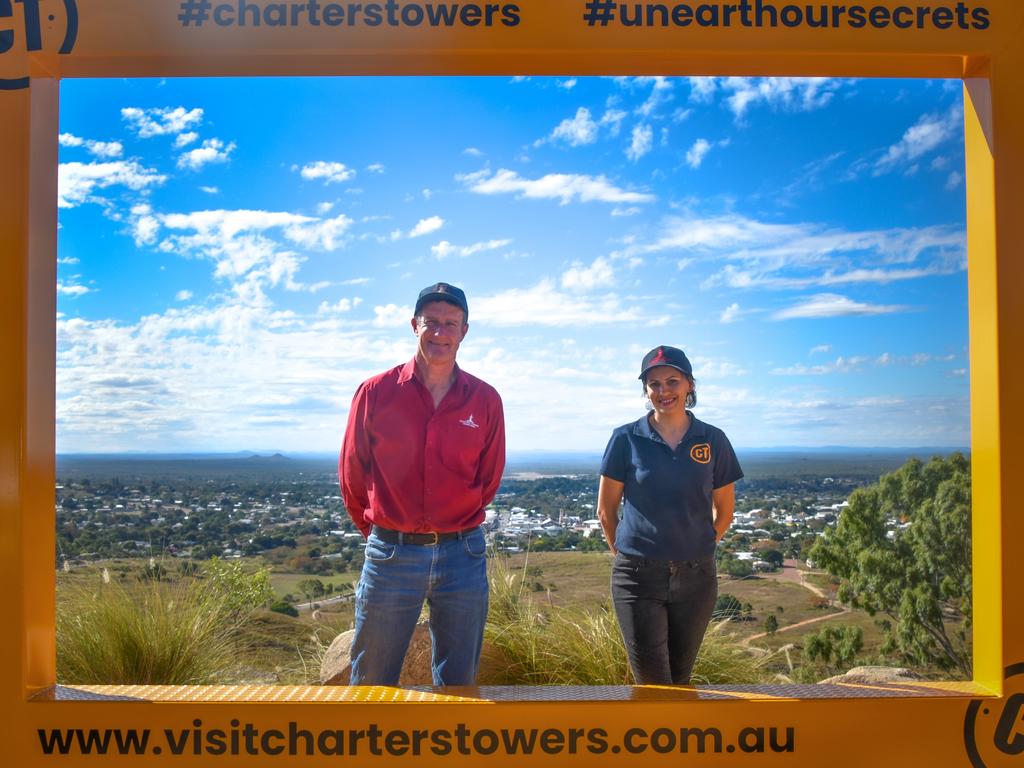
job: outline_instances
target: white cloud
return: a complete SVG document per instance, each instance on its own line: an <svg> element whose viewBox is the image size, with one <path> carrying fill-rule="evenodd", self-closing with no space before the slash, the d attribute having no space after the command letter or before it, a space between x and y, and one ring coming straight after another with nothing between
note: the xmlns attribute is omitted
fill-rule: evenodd
<svg viewBox="0 0 1024 768"><path fill-rule="evenodd" d="M95 157L102 159L114 159L122 156L124 148L122 143L116 141L104 142L93 140L85 140L68 133L64 133L59 135L59 142L61 146L72 147L85 147L87 151Z"/></svg>
<svg viewBox="0 0 1024 768"><path fill-rule="evenodd" d="M595 177L577 174L549 174L537 179L524 179L512 170L500 169L493 174L483 171L468 175L455 177L468 186L471 191L480 194L517 194L529 199L558 199L563 206L575 200L582 202L598 201L612 203L643 203L652 201L656 198L651 194L629 191L618 188L603 176Z"/></svg>
<svg viewBox="0 0 1024 768"><path fill-rule="evenodd" d="M556 85L560 88L568 91L574 88L577 84L577 78L570 78L565 80L560 81L556 81Z"/></svg>
<svg viewBox="0 0 1024 768"><path fill-rule="evenodd" d="M631 206L624 208L616 207L611 212L611 216L616 217L628 217L633 216L641 212L640 208L636 206Z"/></svg>
<svg viewBox="0 0 1024 768"><path fill-rule="evenodd" d="M292 250L293 246L326 251L336 250L345 244L347 231L353 222L343 215L330 219L321 219L292 213L243 209L239 210L213 210L155 215L168 234L159 242L158 249L163 252L208 259L215 263L214 278L228 281L238 301L248 306L261 306L267 303L264 288L280 286L289 291L317 291L329 285L323 282L307 285L298 281L297 277L304 258Z"/></svg>
<svg viewBox="0 0 1024 768"><path fill-rule="evenodd" d="M439 261L452 256L463 258L468 257L481 252L493 250L505 247L512 243L513 239L493 239L488 241L479 242L466 246L458 246L446 241L442 241L431 247L431 251Z"/></svg>
<svg viewBox="0 0 1024 768"><path fill-rule="evenodd" d="M193 298L193 292L186 289L178 291L175 295L175 299L180 302L188 301Z"/></svg>
<svg viewBox="0 0 1024 768"><path fill-rule="evenodd" d="M609 260L603 257L597 257L590 266L583 266L580 262L576 263L562 275L561 282L562 287L569 290L586 291L597 287L614 285L614 270Z"/></svg>
<svg viewBox="0 0 1024 768"><path fill-rule="evenodd" d="M76 297L92 292L90 288L79 284L67 283L59 281L58 280L57 289L58 294Z"/></svg>
<svg viewBox="0 0 1024 768"><path fill-rule="evenodd" d="M381 174L385 173L385 166L381 163L373 163L367 166L366 170L371 173Z"/></svg>
<svg viewBox="0 0 1024 768"><path fill-rule="evenodd" d="M656 240L648 244L634 244L625 249L625 254L657 252L667 250L683 250L694 249L712 251L729 249L734 252L738 249L760 244L772 244L797 238L804 233L804 229L798 225L774 224L763 223L743 216L732 214L705 218L675 216L667 218L663 223L660 235Z"/></svg>
<svg viewBox="0 0 1024 768"><path fill-rule="evenodd" d="M960 266L948 264L941 261L926 267L907 269L853 269L838 272L828 269L809 276L793 276L785 277L755 270L746 270L728 265L703 283L702 287L709 288L722 284L735 288L801 289L819 287L832 287L855 284L885 284L934 276L951 274L961 270Z"/></svg>
<svg viewBox="0 0 1024 768"><path fill-rule="evenodd" d="M724 324L728 324L736 321L741 313L740 305L734 302L720 313L720 322Z"/></svg>
<svg viewBox="0 0 1024 768"><path fill-rule="evenodd" d="M83 203L97 201L93 196L95 189L104 189L114 186L123 186L136 192L142 192L153 186L163 184L168 178L152 169L143 168L136 160L85 164L78 162L60 163L58 171L58 206L64 208L72 208Z"/></svg>
<svg viewBox="0 0 1024 768"><path fill-rule="evenodd" d="M545 140L556 141L563 141L574 147L592 144L598 139L598 125L591 117L590 111L584 107L580 107L573 118L566 118L557 125L546 139L539 140L535 145L543 144Z"/></svg>
<svg viewBox="0 0 1024 768"><path fill-rule="evenodd" d="M661 76L653 76L655 77L634 78L634 84L651 84L651 92L645 102L636 109L636 113L645 118L651 118L659 106L672 99L673 84L668 78Z"/></svg>
<svg viewBox="0 0 1024 768"><path fill-rule="evenodd" d="M909 311L909 307L902 305L879 305L857 302L841 295L825 293L810 297L793 306L775 313L773 319L778 320L828 318L854 316L865 316L904 312Z"/></svg>
<svg viewBox="0 0 1024 768"><path fill-rule="evenodd" d="M160 227L160 221L153 215L151 206L147 204L137 204L131 208L131 220L133 237L137 246L155 244Z"/></svg>
<svg viewBox="0 0 1024 768"><path fill-rule="evenodd" d="M204 166L211 163L222 163L227 161L236 147L234 142L226 145L221 139L213 138L203 141L201 147L186 152L179 156L177 163L178 168L186 168L193 171L198 171Z"/></svg>
<svg viewBox="0 0 1024 768"><path fill-rule="evenodd" d="M351 299L347 298L342 298L334 304L325 301L320 304L317 310L318 315L344 314L359 306L363 302L359 296Z"/></svg>
<svg viewBox="0 0 1024 768"><path fill-rule="evenodd" d="M463 154L473 157L481 157L484 153L479 149L475 147L467 147L463 150Z"/></svg>
<svg viewBox="0 0 1024 768"><path fill-rule="evenodd" d="M717 78L713 77L689 77L689 82L691 91L690 96L690 100L700 103L708 103L712 101L717 90Z"/></svg>
<svg viewBox="0 0 1024 768"><path fill-rule="evenodd" d="M858 372L866 366L882 367L903 366L918 366L933 362L940 363L947 363L955 360L955 355L935 355L928 353L919 353L908 356L900 356L886 352L874 356L862 355L846 357L840 356L833 361L811 366L800 364L772 369L771 373L777 375L824 375L836 373L848 374ZM826 352L830 350L828 344L814 349Z"/></svg>
<svg viewBox="0 0 1024 768"><path fill-rule="evenodd" d="M347 181L355 176L356 172L340 162L316 161L305 165L301 168L300 175L307 180L323 180L324 184L341 183Z"/></svg>
<svg viewBox="0 0 1024 768"><path fill-rule="evenodd" d="M724 92L726 104L738 120L744 117L748 109L759 104L763 104L775 110L794 111L810 111L822 108L828 104L842 85L843 81L830 78L800 77L766 77L762 78L736 77L716 78L690 77L690 100L700 103L710 103L719 91Z"/></svg>
<svg viewBox="0 0 1024 768"><path fill-rule="evenodd" d="M410 238L416 238L436 231L440 229L444 226L444 219L439 216L436 215L420 220L407 235Z"/></svg>
<svg viewBox="0 0 1024 768"><path fill-rule="evenodd" d="M629 115L626 111L614 108L608 108L602 116L600 122L600 126L609 126L609 132L612 137L618 136L623 120Z"/></svg>
<svg viewBox="0 0 1024 768"><path fill-rule="evenodd" d="M335 250L343 244L345 240L344 236L354 222L344 214L340 214L334 218L310 222L298 222L287 226L284 230L285 237L291 241L306 248L330 251Z"/></svg>
<svg viewBox="0 0 1024 768"><path fill-rule="evenodd" d="M809 352L810 355L818 354L822 354L830 352L832 348L830 344L823 344L811 348Z"/></svg>
<svg viewBox="0 0 1024 768"><path fill-rule="evenodd" d="M702 163L704 158L711 149L711 144L706 139L698 138L686 153L686 161L689 166L694 169L699 168Z"/></svg>
<svg viewBox="0 0 1024 768"><path fill-rule="evenodd" d="M650 125L643 124L639 124L633 127L630 146L626 150L627 158L635 162L645 155L651 150L653 143L653 131Z"/></svg>
<svg viewBox="0 0 1024 768"><path fill-rule="evenodd" d="M132 107L128 107L121 110L122 117L133 131L141 138L146 138L171 134L178 134L202 123L204 111L200 107L187 111L184 107L143 109Z"/></svg>
<svg viewBox="0 0 1024 768"><path fill-rule="evenodd" d="M474 300L473 313L477 322L500 327L521 326L542 326L555 327L600 325L627 322L642 323L646 320L648 324L664 321L661 317L646 317L636 308L624 306L620 296L614 293L603 296L582 296L558 291L550 280L545 279L534 286L520 289L510 289Z"/></svg>
<svg viewBox="0 0 1024 768"><path fill-rule="evenodd" d="M414 308L407 306L400 306L393 304L386 304L388 305L374 307L375 318L372 324L376 327L400 327L409 323L414 313Z"/></svg>
<svg viewBox="0 0 1024 768"><path fill-rule="evenodd" d="M219 194L220 191L218 187L214 186L200 186L199 189L205 193L213 195L215 194Z"/></svg>
<svg viewBox="0 0 1024 768"><path fill-rule="evenodd" d="M194 132L187 132L179 134L175 139L174 146L176 149L180 149L194 142L199 138L199 133L192 131Z"/></svg>
<svg viewBox="0 0 1024 768"><path fill-rule="evenodd" d="M685 251L689 260L698 257L727 263L700 284L704 290L724 286L740 289L764 288L776 290L837 287L843 285L884 284L962 272L966 267L965 232L946 226L856 231L842 231L804 223L791 224L765 223L735 213L713 217L675 216L666 218L654 240L647 243L631 242L612 255L631 256L672 250Z"/></svg>
<svg viewBox="0 0 1024 768"><path fill-rule="evenodd" d="M57 260L58 264L65 265L74 265L80 263L80 259L76 257L59 257Z"/></svg>
<svg viewBox="0 0 1024 768"><path fill-rule="evenodd" d="M962 130L963 109L957 105L944 114L926 114L921 116L916 123L905 131L900 141L890 146L885 153L874 165L874 176L890 172L898 167L907 165L959 135Z"/></svg>
<svg viewBox="0 0 1024 768"><path fill-rule="evenodd" d="M839 356L834 361L812 366L798 364L786 367L778 367L769 371L774 375L794 376L819 375L827 375L837 373L852 373L860 371L865 366L872 362L871 358L864 356L855 356L847 357Z"/></svg>
<svg viewBox="0 0 1024 768"><path fill-rule="evenodd" d="M957 189L963 183L963 175L956 171L949 172L944 188L945 190L950 191Z"/></svg>
<svg viewBox="0 0 1024 768"><path fill-rule="evenodd" d="M352 392L361 380L412 355L414 338L411 333L400 341L393 331L361 326L357 331L345 329L346 320L337 314L305 315L237 302L229 296L219 306L177 305L160 313L148 313L133 323L75 318L58 320L57 418L63 449L110 450L165 450L172 445L207 451L210 446L259 447L272 440L275 446L293 450L320 450L338 441ZM145 361L145 375L140 375L140 361ZM288 425L275 431L273 425Z"/></svg>

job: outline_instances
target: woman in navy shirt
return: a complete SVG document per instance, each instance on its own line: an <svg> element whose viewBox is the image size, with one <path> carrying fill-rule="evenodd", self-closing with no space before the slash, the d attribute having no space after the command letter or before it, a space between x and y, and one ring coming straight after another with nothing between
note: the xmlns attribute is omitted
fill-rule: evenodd
<svg viewBox="0 0 1024 768"><path fill-rule="evenodd" d="M732 522L734 506L734 482L744 476L729 440L720 429L700 421L688 409L697 403L691 363L680 349L661 345L644 356L640 375L651 410L643 418L614 430L602 462L597 513L614 558L612 577L613 601L635 679L639 684L688 684L697 653L718 596L714 549Z"/></svg>

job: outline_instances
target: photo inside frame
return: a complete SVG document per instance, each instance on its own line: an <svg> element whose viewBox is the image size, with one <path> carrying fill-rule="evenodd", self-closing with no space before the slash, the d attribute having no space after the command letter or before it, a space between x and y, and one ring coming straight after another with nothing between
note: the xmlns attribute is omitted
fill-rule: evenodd
<svg viewBox="0 0 1024 768"><path fill-rule="evenodd" d="M646 414L639 374L645 352L662 344L685 349L697 383L693 416L725 431L743 468L733 525L717 548L718 603L694 677L701 683L819 682L859 666L904 667L924 679L971 680L970 586L970 545L970 410L962 83L937 80L702 77L366 78L312 79L70 80L61 85L57 349L58 680L62 683L199 682L317 683L329 648L350 626L364 543L346 514L337 483L337 457L352 396L361 381L414 357L413 308L420 289L443 279L467 293L470 328L458 352L459 367L495 386L504 402L508 457L504 479L485 516L491 555L491 614L481 682L499 685L593 685L631 682L608 592L609 556L595 515L598 478L611 431ZM142 622L149 645L132 659L96 633ZM894 584L932 603L934 623L907 624ZM880 516L869 537L843 516ZM180 627L200 652L184 669ZM873 551L875 571L852 567ZM947 585L923 594L922 582Z"/></svg>

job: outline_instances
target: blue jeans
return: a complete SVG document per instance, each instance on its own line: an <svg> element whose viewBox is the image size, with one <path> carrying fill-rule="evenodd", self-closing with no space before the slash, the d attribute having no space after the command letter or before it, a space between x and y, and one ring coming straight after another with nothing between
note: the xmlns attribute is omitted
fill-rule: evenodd
<svg viewBox="0 0 1024 768"><path fill-rule="evenodd" d="M432 677L434 686L475 685L488 606L488 585L486 569L486 546L483 531L477 530L432 546L387 543L372 533L368 539L361 578L356 592L355 631L351 653L351 685L398 685L404 659L425 599L430 608L429 622L432 644Z"/></svg>
<svg viewBox="0 0 1024 768"><path fill-rule="evenodd" d="M640 559L619 554L614 559L611 584L613 602L634 677L639 684L688 684L700 645L713 612L717 596L717 579L714 555L691 561L669 561Z"/></svg>

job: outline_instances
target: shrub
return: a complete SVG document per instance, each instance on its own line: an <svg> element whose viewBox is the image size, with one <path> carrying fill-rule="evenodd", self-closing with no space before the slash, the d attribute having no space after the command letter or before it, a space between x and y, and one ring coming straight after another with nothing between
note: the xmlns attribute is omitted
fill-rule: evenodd
<svg viewBox="0 0 1024 768"><path fill-rule="evenodd" d="M293 617L299 617L299 612L291 604L283 600L279 600L270 605L269 610Z"/></svg>
<svg viewBox="0 0 1024 768"><path fill-rule="evenodd" d="M84 684L199 684L216 682L226 677L239 652L239 631L251 613L253 597L262 591L245 592L248 581L229 568L233 578L184 579L173 583L146 581L137 584L112 582L106 579L91 587L83 584L62 586L58 592L57 631L57 666L58 682Z"/></svg>
<svg viewBox="0 0 1024 768"><path fill-rule="evenodd" d="M526 571L515 573L510 570L506 558L496 556L491 559L491 583L490 608L485 633L489 653L497 654L497 664L487 665L499 670L491 679L481 680L483 684L570 685L620 685L633 683L623 642L613 610L608 602L590 610L561 606L556 609L536 606L531 596ZM710 626L698 655L693 675L693 683L751 683L767 681L771 676L765 669L769 656L755 657L724 630L725 621Z"/></svg>
<svg viewBox="0 0 1024 768"><path fill-rule="evenodd" d="M731 594L723 593L718 596L714 607L713 620L739 620L742 618L743 606L740 600Z"/></svg>

